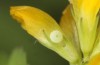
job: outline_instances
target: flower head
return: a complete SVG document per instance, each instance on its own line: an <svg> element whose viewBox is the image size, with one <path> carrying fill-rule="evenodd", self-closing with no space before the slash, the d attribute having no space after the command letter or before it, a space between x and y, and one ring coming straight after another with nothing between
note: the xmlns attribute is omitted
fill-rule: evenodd
<svg viewBox="0 0 100 65"><path fill-rule="evenodd" d="M63 32L60 27L53 18L46 13L42 11L41 10L34 7L28 6L14 6L16 7L11 7L10 14L11 12L12 17L20 22L22 27L23 27L24 31L25 30L34 37L43 45L52 50L56 52L64 58L69 61L73 63L80 60L80 58L79 60L80 56L77 51L71 40L67 38Z"/></svg>
<svg viewBox="0 0 100 65"><path fill-rule="evenodd" d="M99 29L100 29L99 19L100 15L97 13L99 13L100 5L100 0L69 0L70 3L64 11L62 17L61 16L60 27L56 22L51 16L39 9L34 7L28 6L17 6L11 7L10 13L12 17L20 22L23 29L27 31L27 32L38 40L41 44L54 51L64 58L69 61L71 65L86 65L84 64L90 65L94 65L94 64L98 65L98 63L100 64L100 45L100 33ZM83 53L83 58L82 56Z"/></svg>

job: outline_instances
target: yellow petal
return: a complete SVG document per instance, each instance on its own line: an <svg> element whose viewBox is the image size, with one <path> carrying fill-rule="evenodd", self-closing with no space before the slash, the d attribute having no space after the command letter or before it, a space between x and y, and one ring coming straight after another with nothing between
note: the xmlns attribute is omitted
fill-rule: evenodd
<svg viewBox="0 0 100 65"><path fill-rule="evenodd" d="M69 0L72 5L73 5L72 10L73 8L73 14L76 22L77 22L81 19L83 19L83 18L87 20L86 23L90 25L87 26L92 28L94 26L96 18L100 8L100 0ZM91 20L91 24L90 22Z"/></svg>
<svg viewBox="0 0 100 65"><path fill-rule="evenodd" d="M100 53L98 54L96 54L96 55L92 57L87 65L100 65Z"/></svg>
<svg viewBox="0 0 100 65"><path fill-rule="evenodd" d="M74 19L71 12L71 5L68 5L66 9L65 9L61 18L60 25L60 26L68 39L72 41L78 50L79 52L80 50L79 42L78 38L77 31Z"/></svg>
<svg viewBox="0 0 100 65"><path fill-rule="evenodd" d="M73 40L73 36L74 32L75 22L71 13L70 6L71 8L71 5L67 5L69 6L63 11L63 14L60 21L60 26L68 38L72 38L70 39Z"/></svg>
<svg viewBox="0 0 100 65"><path fill-rule="evenodd" d="M88 17L96 17L98 12L100 8L100 0L84 0L82 3L81 12L82 10L82 16L87 18Z"/></svg>
<svg viewBox="0 0 100 65"><path fill-rule="evenodd" d="M20 22L23 28L30 34L39 40L39 41L44 42L46 43L47 41L45 38L44 31L48 37L51 35L49 34L55 30L57 30L61 32L61 31L58 25L54 19L47 14L40 10L36 8L28 6L14 6L16 7L11 7L11 8L10 12L13 17L14 18L18 20L18 22Z"/></svg>
<svg viewBox="0 0 100 65"><path fill-rule="evenodd" d="M83 0L69 0L69 1L72 6L72 10L74 18L79 18L80 14L80 11L82 3Z"/></svg>
<svg viewBox="0 0 100 65"><path fill-rule="evenodd" d="M97 35L96 42L95 42L93 50L91 56L92 57L99 53L100 53L100 23L98 24ZM99 20L99 22L100 22L100 21Z"/></svg>
<svg viewBox="0 0 100 65"><path fill-rule="evenodd" d="M81 15L83 19L88 20L85 22L89 25L88 26L92 28L96 22L95 21L98 15L98 14L100 7L100 0L84 0L82 4L81 11Z"/></svg>
<svg viewBox="0 0 100 65"><path fill-rule="evenodd" d="M79 15L77 19L77 17L75 17L75 21L77 26L79 37L81 49L85 58L87 58L90 54L92 51L94 43L95 43L96 35L97 31L96 33L97 29L98 21L98 15L97 15L99 11L100 7L100 0L82 0L82 2L80 6L81 6L79 12L80 13L76 13L75 11L75 14Z"/></svg>
<svg viewBox="0 0 100 65"><path fill-rule="evenodd" d="M71 41L71 43L73 44L75 51L76 49L75 55L77 51L78 55L79 53L79 57L81 60L81 55L79 43L77 33L77 31L74 19L73 18L71 11L71 5L68 5L66 9L65 7L65 11L64 9L63 14L60 21L60 26L65 34L66 38Z"/></svg>
<svg viewBox="0 0 100 65"><path fill-rule="evenodd" d="M80 8L81 4L83 0L69 0L69 1L73 5L73 7L77 8L77 9ZM78 8L77 8L78 7Z"/></svg>

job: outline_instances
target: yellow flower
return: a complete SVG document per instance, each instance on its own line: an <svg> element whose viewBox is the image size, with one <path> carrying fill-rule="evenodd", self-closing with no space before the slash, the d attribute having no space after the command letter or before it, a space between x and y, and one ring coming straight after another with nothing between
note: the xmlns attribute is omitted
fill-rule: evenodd
<svg viewBox="0 0 100 65"><path fill-rule="evenodd" d="M17 6L11 7L10 13L13 18L17 20L18 20L19 23L21 23L22 28L27 31L27 32L38 40L41 44L50 49L54 51L64 58L70 62L70 65L100 65L100 24L98 23L99 21L100 13L99 15L100 4L100 0L69 0L70 3L63 12L60 22L59 26L54 19L46 13L39 9L34 7L28 6Z"/></svg>
<svg viewBox="0 0 100 65"><path fill-rule="evenodd" d="M14 6L16 7L11 7L10 13L14 19L18 20L21 24L21 25L23 28L25 30L34 37L43 45L59 54L60 55L71 63L75 63L80 61L81 56L80 56L78 51L76 50L75 46L74 46L72 41L69 41L71 40L67 38L59 26L53 18L46 13L42 11L39 9L29 6Z"/></svg>

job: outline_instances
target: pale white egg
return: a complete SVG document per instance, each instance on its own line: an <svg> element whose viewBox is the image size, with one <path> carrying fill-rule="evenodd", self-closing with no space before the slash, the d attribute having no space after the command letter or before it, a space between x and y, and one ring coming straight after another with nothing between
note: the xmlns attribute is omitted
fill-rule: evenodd
<svg viewBox="0 0 100 65"><path fill-rule="evenodd" d="M52 31L50 34L50 38L52 42L57 43L61 42L63 39L63 35L60 31L56 30Z"/></svg>

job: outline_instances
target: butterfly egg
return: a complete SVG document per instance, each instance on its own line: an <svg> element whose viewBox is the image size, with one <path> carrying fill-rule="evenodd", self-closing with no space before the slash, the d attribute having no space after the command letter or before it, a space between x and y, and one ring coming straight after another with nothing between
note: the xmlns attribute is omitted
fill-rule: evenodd
<svg viewBox="0 0 100 65"><path fill-rule="evenodd" d="M63 35L60 31L56 30L54 30L54 31L50 33L50 38L52 42L57 43L61 42L63 39Z"/></svg>

